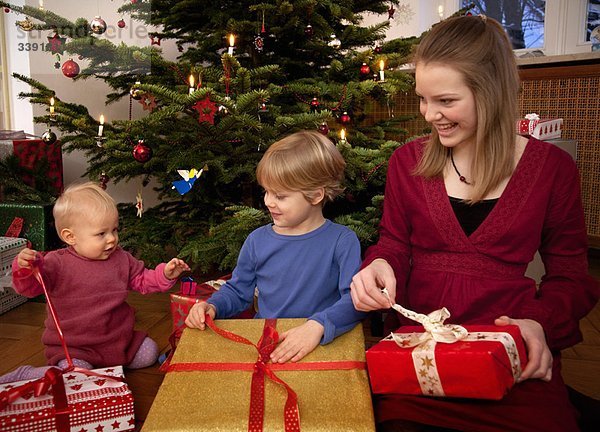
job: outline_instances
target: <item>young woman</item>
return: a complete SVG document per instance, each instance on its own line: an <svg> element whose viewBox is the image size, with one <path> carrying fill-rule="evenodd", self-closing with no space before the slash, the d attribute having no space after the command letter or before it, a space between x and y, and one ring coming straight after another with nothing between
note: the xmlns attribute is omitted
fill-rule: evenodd
<svg viewBox="0 0 600 432"><path fill-rule="evenodd" d="M518 324L528 350L528 364L511 392L501 401L439 399L392 394L375 397L376 415L382 430L401 430L409 422L467 431L577 431L576 413L570 403L560 373L560 351L581 341L578 321L592 309L599 297L598 285L587 273L587 240L577 167L569 155L551 144L515 135L519 78L510 42L499 23L483 16L453 17L434 26L421 42L414 56L421 115L432 125L432 135L409 143L397 150L390 160L379 242L367 251L361 271L352 279L352 298L357 309L366 311L387 308L391 305L381 291L385 286L397 303L423 314L447 306L455 324ZM523 274L538 249L547 270L539 287ZM395 315L390 313L389 330L400 325Z"/></svg>

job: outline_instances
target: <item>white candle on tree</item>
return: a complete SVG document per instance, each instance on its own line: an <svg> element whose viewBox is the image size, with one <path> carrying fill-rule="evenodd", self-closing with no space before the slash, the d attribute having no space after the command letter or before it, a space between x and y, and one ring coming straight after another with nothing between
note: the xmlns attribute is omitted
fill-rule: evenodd
<svg viewBox="0 0 600 432"><path fill-rule="evenodd" d="M98 131L98 135L100 138L103 134L104 123L105 119L104 120L104 115L101 115L100 118L100 122Z"/></svg>
<svg viewBox="0 0 600 432"><path fill-rule="evenodd" d="M230 34L229 37L229 44L228 53L229 55L233 55L235 42L235 36L232 34Z"/></svg>

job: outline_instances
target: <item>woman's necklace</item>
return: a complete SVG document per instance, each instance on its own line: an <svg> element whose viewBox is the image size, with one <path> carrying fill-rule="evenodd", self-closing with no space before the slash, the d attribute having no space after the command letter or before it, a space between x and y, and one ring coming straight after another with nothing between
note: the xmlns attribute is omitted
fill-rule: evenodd
<svg viewBox="0 0 600 432"><path fill-rule="evenodd" d="M458 176L460 181L468 185L471 185L471 183L467 181L465 177L459 172L453 158L453 152L451 147L450 152L450 156L451 162L455 171Z"/></svg>

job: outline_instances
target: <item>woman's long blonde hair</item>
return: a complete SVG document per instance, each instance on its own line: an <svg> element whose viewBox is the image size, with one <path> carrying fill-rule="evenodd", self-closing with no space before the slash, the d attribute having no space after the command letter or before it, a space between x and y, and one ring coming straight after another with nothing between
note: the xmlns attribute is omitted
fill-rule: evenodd
<svg viewBox="0 0 600 432"><path fill-rule="evenodd" d="M475 150L470 171L473 185L473 194L467 202L473 203L481 200L513 172L516 138L515 123L518 113L518 95L520 83L517 67L511 44L502 26L495 20L482 16L460 16L447 19L435 25L422 40L416 50L413 60L415 65L438 64L450 67L461 73L467 86L473 93L476 105L477 119L477 128ZM450 150L442 145L434 128L430 139L426 146L423 156L414 173L430 178L442 175L447 164Z"/></svg>

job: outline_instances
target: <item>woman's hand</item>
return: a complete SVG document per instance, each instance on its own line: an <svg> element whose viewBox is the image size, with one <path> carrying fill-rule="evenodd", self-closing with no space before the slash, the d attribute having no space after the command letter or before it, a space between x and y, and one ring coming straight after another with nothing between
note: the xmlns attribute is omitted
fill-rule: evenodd
<svg viewBox="0 0 600 432"><path fill-rule="evenodd" d="M353 277L351 285L351 295L355 308L360 311L368 311L382 309L387 309L391 307L390 300L380 291L385 287L387 290L392 303L395 299L396 291L396 281L393 269L384 259L376 259Z"/></svg>
<svg viewBox="0 0 600 432"><path fill-rule="evenodd" d="M173 258L168 262L164 268L164 274L167 279L172 280L178 278L183 272L191 270L189 266L182 260L178 258Z"/></svg>
<svg viewBox="0 0 600 432"><path fill-rule="evenodd" d="M270 358L273 363L284 363L288 361L296 362L300 360L315 349L319 344L324 333L324 327L316 321L309 320L301 325L285 332L280 335L280 342L276 349L271 353Z"/></svg>
<svg viewBox="0 0 600 432"><path fill-rule="evenodd" d="M26 248L22 250L18 253L17 263L19 268L31 269L32 267L31 263L36 260L36 256L38 252L32 249Z"/></svg>
<svg viewBox="0 0 600 432"><path fill-rule="evenodd" d="M540 379L543 381L550 381L552 377L552 364L553 360L552 355L547 345L544 331L541 325L536 321L528 319L512 319L507 316L501 316L495 320L495 325L502 326L511 324L519 327L527 349L528 362L526 366L518 380L520 382L529 379Z"/></svg>
<svg viewBox="0 0 600 432"><path fill-rule="evenodd" d="M185 325L191 328L197 328L203 330L205 329L206 325L205 323L206 319L205 315L208 314L213 320L216 315L216 309L213 305L206 302L200 302L193 305L185 321Z"/></svg>

